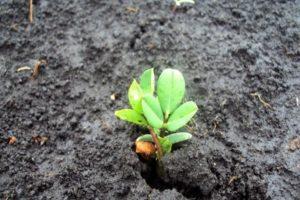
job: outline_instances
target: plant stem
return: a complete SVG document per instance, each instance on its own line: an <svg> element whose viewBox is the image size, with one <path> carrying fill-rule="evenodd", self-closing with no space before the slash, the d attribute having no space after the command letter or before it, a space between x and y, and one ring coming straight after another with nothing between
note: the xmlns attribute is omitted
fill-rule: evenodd
<svg viewBox="0 0 300 200"><path fill-rule="evenodd" d="M156 134L152 128L150 127L149 126L149 131L151 135L157 149L157 153L158 159L159 160L162 158L163 154L158 138Z"/></svg>

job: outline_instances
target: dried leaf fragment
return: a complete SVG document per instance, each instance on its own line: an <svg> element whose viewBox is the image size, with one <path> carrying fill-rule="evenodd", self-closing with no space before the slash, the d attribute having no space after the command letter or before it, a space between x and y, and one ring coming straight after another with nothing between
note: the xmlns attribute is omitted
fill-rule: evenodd
<svg viewBox="0 0 300 200"><path fill-rule="evenodd" d="M110 97L111 100L114 101L116 100L116 94L114 92Z"/></svg>
<svg viewBox="0 0 300 200"><path fill-rule="evenodd" d="M37 78L37 77L44 68L46 67L47 63L45 60L38 60L35 65L33 69L32 77L30 78L34 79Z"/></svg>
<svg viewBox="0 0 300 200"><path fill-rule="evenodd" d="M296 138L290 141L288 147L290 151L296 151L294 150L300 149L300 137L299 137L297 138Z"/></svg>
<svg viewBox="0 0 300 200"><path fill-rule="evenodd" d="M228 185L229 185L234 182L234 181L238 179L238 176L231 176L229 180Z"/></svg>
<svg viewBox="0 0 300 200"><path fill-rule="evenodd" d="M146 48L147 46L147 50L148 48L150 50L155 48L156 46L156 45L152 43L148 43L150 44L147 44Z"/></svg>
<svg viewBox="0 0 300 200"><path fill-rule="evenodd" d="M33 21L33 0L29 0L29 22L32 23Z"/></svg>
<svg viewBox="0 0 300 200"><path fill-rule="evenodd" d="M139 8L132 7L128 6L127 8L126 6L126 11L129 13L137 13L139 10Z"/></svg>
<svg viewBox="0 0 300 200"><path fill-rule="evenodd" d="M156 149L153 143L149 142L137 141L135 142L136 150L135 148L136 153L141 154L148 156L154 154L156 150Z"/></svg>
<svg viewBox="0 0 300 200"><path fill-rule="evenodd" d="M17 141L17 138L14 136L10 136L8 139L8 144L12 145L13 144Z"/></svg>
<svg viewBox="0 0 300 200"><path fill-rule="evenodd" d="M32 138L33 142L41 145L44 145L48 139L48 137L37 135L38 136L33 136Z"/></svg>

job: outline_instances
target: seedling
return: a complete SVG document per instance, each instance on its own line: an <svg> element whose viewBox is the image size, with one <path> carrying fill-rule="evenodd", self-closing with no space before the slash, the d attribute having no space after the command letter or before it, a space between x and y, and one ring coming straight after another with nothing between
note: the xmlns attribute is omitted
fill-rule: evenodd
<svg viewBox="0 0 300 200"><path fill-rule="evenodd" d="M158 79L156 94L155 91L155 80L153 67L143 72L140 78L140 84L134 79L129 88L128 95L129 103L132 109L124 109L116 111L115 115L121 119L147 128L150 134L144 134L136 139L136 143L139 147L139 152L145 149L146 154L153 152L153 149L149 143L155 144L155 150L158 160L164 155L171 152L173 143L174 144L191 139L192 135L186 132L176 132L186 125L192 118L198 110L197 105L191 101L186 102L182 104L185 92L185 81L181 72L177 70L168 68L162 72ZM145 147L141 146L145 143Z"/></svg>

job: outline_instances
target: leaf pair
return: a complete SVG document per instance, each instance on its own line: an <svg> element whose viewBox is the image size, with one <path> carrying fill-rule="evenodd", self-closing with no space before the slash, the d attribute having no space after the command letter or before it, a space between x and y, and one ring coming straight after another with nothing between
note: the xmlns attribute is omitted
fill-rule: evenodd
<svg viewBox="0 0 300 200"><path fill-rule="evenodd" d="M162 128L164 121L163 113L159 102L158 99L151 95L147 95L143 98L142 102L142 106L144 114L148 122L152 127L157 128Z"/></svg>
<svg viewBox="0 0 300 200"><path fill-rule="evenodd" d="M153 68L147 70L141 75L140 80L141 84L139 85L135 78L129 88L128 92L128 96L129 102L133 110L134 110L138 113L143 113L142 108L142 99L145 94L150 94L152 95L154 93L155 81Z"/></svg>
<svg viewBox="0 0 300 200"><path fill-rule="evenodd" d="M178 70L172 69L165 69L159 77L158 82L157 89L157 93L158 97L156 98L151 95L145 96L142 101L142 106L143 112L148 122L152 127L159 128L165 127L170 131L175 131L184 126L194 115L197 111L197 105L193 102L187 102L180 106L179 106L184 96L185 90L185 83L183 75ZM170 113L171 115L169 119ZM166 124L163 123L166 122Z"/></svg>
<svg viewBox="0 0 300 200"><path fill-rule="evenodd" d="M153 68L147 70L142 74L140 78L140 84L141 82L140 86L137 81L134 79L129 88L128 93L129 104L130 104L132 109L124 109L116 111L115 114L117 116L121 119L129 122L144 126L147 126L148 124L146 120L142 114L143 114L142 104L142 100L144 96L145 95L154 93L155 81Z"/></svg>

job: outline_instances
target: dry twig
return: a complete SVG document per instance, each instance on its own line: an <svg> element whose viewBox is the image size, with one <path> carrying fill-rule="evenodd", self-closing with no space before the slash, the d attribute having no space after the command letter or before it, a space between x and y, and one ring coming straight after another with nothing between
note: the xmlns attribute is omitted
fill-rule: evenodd
<svg viewBox="0 0 300 200"><path fill-rule="evenodd" d="M41 71L42 66L48 65L46 64L48 63L44 60L38 60L35 65L33 69L33 71L31 79L35 79L39 74Z"/></svg>
<svg viewBox="0 0 300 200"><path fill-rule="evenodd" d="M48 141L48 137L37 135L35 136L33 136L32 139L33 142L38 144L43 145Z"/></svg>
<svg viewBox="0 0 300 200"><path fill-rule="evenodd" d="M271 105L263 100L261 96L262 95L257 92L249 94L254 97L256 97L257 96L259 100L263 105L264 107L272 109Z"/></svg>
<svg viewBox="0 0 300 200"><path fill-rule="evenodd" d="M126 7L126 11L129 13L136 13L140 10L138 8L130 7Z"/></svg>
<svg viewBox="0 0 300 200"><path fill-rule="evenodd" d="M213 127L214 125L212 132L214 133L219 124L218 118L219 118L218 114L213 120Z"/></svg>
<svg viewBox="0 0 300 200"><path fill-rule="evenodd" d="M33 0L29 0L29 22L32 23L33 23Z"/></svg>
<svg viewBox="0 0 300 200"><path fill-rule="evenodd" d="M238 176L231 176L229 180L228 185L229 185L239 178Z"/></svg>
<svg viewBox="0 0 300 200"><path fill-rule="evenodd" d="M28 71L29 70L30 72L31 68L27 66L24 66L19 68L15 71L19 72L24 71Z"/></svg>

